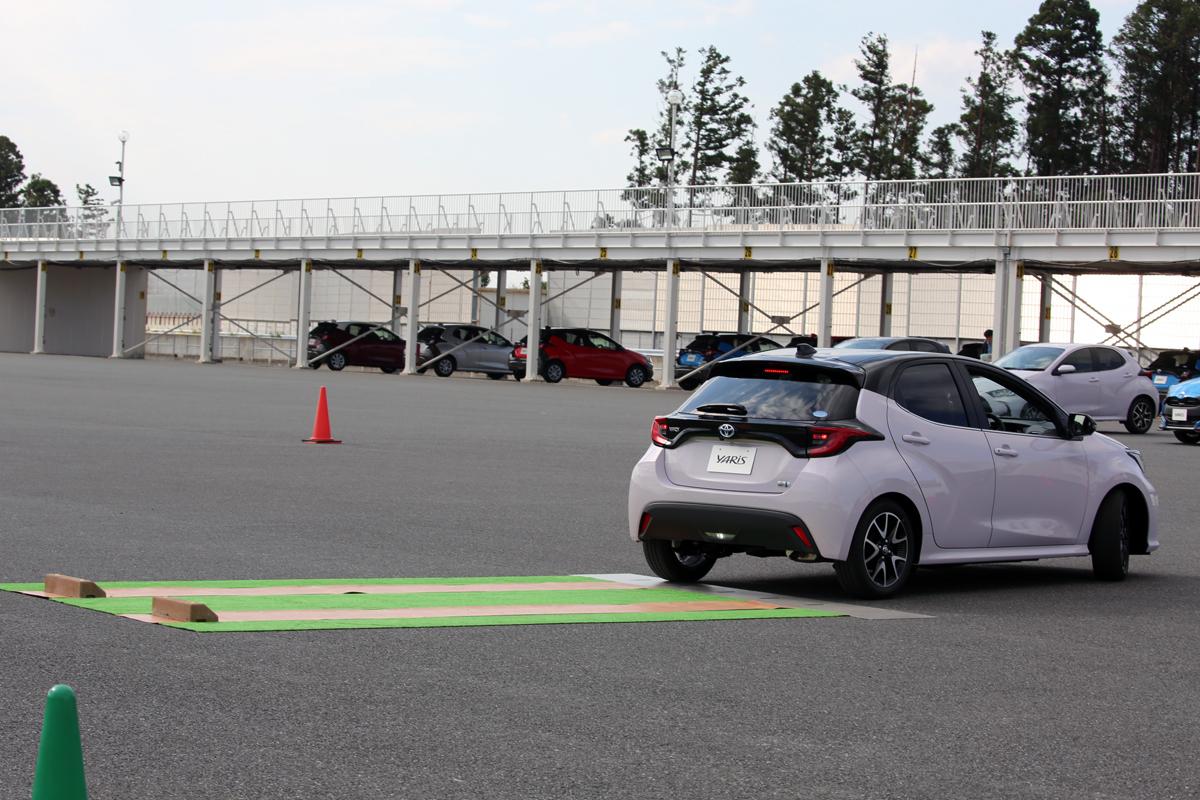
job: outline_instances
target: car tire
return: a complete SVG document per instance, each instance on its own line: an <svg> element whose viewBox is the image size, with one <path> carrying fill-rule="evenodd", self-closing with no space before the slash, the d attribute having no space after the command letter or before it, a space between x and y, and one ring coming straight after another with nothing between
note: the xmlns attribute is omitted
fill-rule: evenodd
<svg viewBox="0 0 1200 800"><path fill-rule="evenodd" d="M348 363L346 356L340 352L336 352L326 358L325 362L329 369L333 371L341 371Z"/></svg>
<svg viewBox="0 0 1200 800"><path fill-rule="evenodd" d="M612 385L614 381L611 379L595 379L596 383L601 386L608 386Z"/></svg>
<svg viewBox="0 0 1200 800"><path fill-rule="evenodd" d="M1192 445L1200 443L1200 433L1184 431L1174 431L1174 436L1180 443Z"/></svg>
<svg viewBox="0 0 1200 800"><path fill-rule="evenodd" d="M519 381L523 380L524 376L524 372L514 371L512 375L515 381Z"/></svg>
<svg viewBox="0 0 1200 800"><path fill-rule="evenodd" d="M871 504L863 514L856 527L846 561L834 563L837 580L846 593L865 599L878 599L893 596L904 588L912 574L917 550L916 534L909 513L895 501L883 499ZM896 561L902 557L904 561L898 566Z"/></svg>
<svg viewBox="0 0 1200 800"><path fill-rule="evenodd" d="M306 366L311 369L315 370L319 368L323 362L321 361L309 361Z"/></svg>
<svg viewBox="0 0 1200 800"><path fill-rule="evenodd" d="M394 374L398 371L398 367L380 367L381 371L387 374Z"/></svg>
<svg viewBox="0 0 1200 800"><path fill-rule="evenodd" d="M1130 433L1137 434L1143 434L1149 431L1157 413L1157 407L1153 400L1146 396L1138 396L1131 404L1123 424Z"/></svg>
<svg viewBox="0 0 1200 800"><path fill-rule="evenodd" d="M1108 581L1121 581L1128 574L1130 549L1129 506L1125 492L1119 490L1110 493L1101 504L1097 512L1089 542L1094 575L1098 579Z"/></svg>
<svg viewBox="0 0 1200 800"><path fill-rule="evenodd" d="M646 371L644 367L635 363L628 369L624 380L627 386L633 388L637 388L643 385L646 380Z"/></svg>
<svg viewBox="0 0 1200 800"><path fill-rule="evenodd" d="M708 574L716 562L716 555L696 549L680 548L675 547L673 542L664 540L647 540L642 542L644 556L647 564L655 575L665 580L680 583L690 583L698 581Z"/></svg>
<svg viewBox="0 0 1200 800"><path fill-rule="evenodd" d="M506 373L487 373L487 377L492 380L502 380L506 378Z"/></svg>
<svg viewBox="0 0 1200 800"><path fill-rule="evenodd" d="M447 356L436 361L432 368L435 374L440 377L450 377L454 372L456 368L456 364L452 356Z"/></svg>
<svg viewBox="0 0 1200 800"><path fill-rule="evenodd" d="M694 377L678 381L679 388L688 391L694 390L699 384L698 380Z"/></svg>
<svg viewBox="0 0 1200 800"><path fill-rule="evenodd" d="M566 375L565 369L561 362L555 360L548 362L543 371L543 376L547 383L559 383Z"/></svg>

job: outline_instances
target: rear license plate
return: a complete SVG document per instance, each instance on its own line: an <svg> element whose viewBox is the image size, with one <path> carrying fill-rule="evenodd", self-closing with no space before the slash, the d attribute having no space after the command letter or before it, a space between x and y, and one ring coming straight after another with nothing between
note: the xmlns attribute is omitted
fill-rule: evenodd
<svg viewBox="0 0 1200 800"><path fill-rule="evenodd" d="M688 354L683 357L683 363L688 366L695 366L702 363L702 359L699 355Z"/></svg>
<svg viewBox="0 0 1200 800"><path fill-rule="evenodd" d="M1172 421L1182 421L1186 422L1188 418L1188 410L1185 408L1172 408Z"/></svg>
<svg viewBox="0 0 1200 800"><path fill-rule="evenodd" d="M752 447L741 447L717 444L713 445L708 464L707 471L711 472L750 475L752 471L756 450Z"/></svg>
<svg viewBox="0 0 1200 800"><path fill-rule="evenodd" d="M1153 383L1156 385L1166 385L1168 378L1164 375L1156 375L1153 379Z"/></svg>

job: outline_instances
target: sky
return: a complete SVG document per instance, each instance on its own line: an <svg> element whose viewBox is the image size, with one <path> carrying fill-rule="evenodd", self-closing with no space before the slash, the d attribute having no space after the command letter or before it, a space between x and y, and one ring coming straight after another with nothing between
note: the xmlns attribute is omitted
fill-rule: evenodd
<svg viewBox="0 0 1200 800"><path fill-rule="evenodd" d="M492 0L341 0L334 2L247 0L85 2L0 0L5 43L0 60L7 74L0 128L23 152L27 171L54 179L73 203L75 183L92 183L107 201L116 200L107 180L120 153L119 131L128 130L126 202L249 200L614 187L622 185L632 162L624 135L629 128L654 126L660 105L654 82L665 72L660 52L680 45L690 53L686 84L693 80L697 49L711 44L731 57L731 70L745 77L761 144L770 128L769 111L792 84L816 68L835 81L852 83L859 40L870 31L890 37L896 80L909 81L916 52L918 84L935 106L930 127L958 117L963 79L976 69L980 30L990 29L1007 45L1038 7L1038 0L812 2L808 0ZM1136 0L1094 0L1107 40L1118 30Z"/></svg>

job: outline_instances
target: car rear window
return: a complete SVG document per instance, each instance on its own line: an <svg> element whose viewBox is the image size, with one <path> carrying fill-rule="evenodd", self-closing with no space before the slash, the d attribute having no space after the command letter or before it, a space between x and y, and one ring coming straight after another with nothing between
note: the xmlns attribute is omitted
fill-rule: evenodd
<svg viewBox="0 0 1200 800"><path fill-rule="evenodd" d="M739 405L744 407L749 417L763 419L809 421L826 421L854 419L859 391L853 375L842 370L813 368L808 365L752 363L729 364L728 374L722 374L709 380L690 397L683 410L691 414L704 405Z"/></svg>

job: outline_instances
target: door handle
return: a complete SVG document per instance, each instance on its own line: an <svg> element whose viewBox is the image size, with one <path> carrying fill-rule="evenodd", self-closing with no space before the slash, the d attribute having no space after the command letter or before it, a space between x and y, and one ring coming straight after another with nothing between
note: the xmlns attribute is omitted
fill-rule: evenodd
<svg viewBox="0 0 1200 800"><path fill-rule="evenodd" d="M911 433L913 434L908 434L902 435L901 439L906 442L913 444L926 445L930 444L930 440L916 432Z"/></svg>
<svg viewBox="0 0 1200 800"><path fill-rule="evenodd" d="M1101 381L1099 380L1101 379L1093 377L1095 378L1091 378L1087 381L1090 383L1097 383Z"/></svg>
<svg viewBox="0 0 1200 800"><path fill-rule="evenodd" d="M994 449L994 453L999 456L1008 457L1016 457L1019 455L1017 451L1006 445Z"/></svg>

